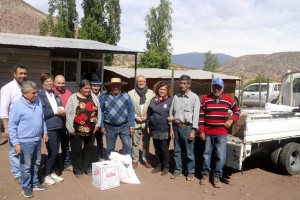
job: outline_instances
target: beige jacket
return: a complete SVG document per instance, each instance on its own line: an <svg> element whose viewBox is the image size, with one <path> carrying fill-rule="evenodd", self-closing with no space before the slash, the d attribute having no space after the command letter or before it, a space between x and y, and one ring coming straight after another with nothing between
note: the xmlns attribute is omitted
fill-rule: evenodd
<svg viewBox="0 0 300 200"><path fill-rule="evenodd" d="M140 100L140 97L137 92L136 92L134 88L132 91L131 89L128 93L130 96L132 100L134 107L135 113L135 117L137 116L141 117L142 116L147 116L147 110L149 106L151 100L155 95L155 93L150 89L149 88L146 94L146 100L142 112L139 104ZM135 122L135 128L145 128L145 123L139 123Z"/></svg>

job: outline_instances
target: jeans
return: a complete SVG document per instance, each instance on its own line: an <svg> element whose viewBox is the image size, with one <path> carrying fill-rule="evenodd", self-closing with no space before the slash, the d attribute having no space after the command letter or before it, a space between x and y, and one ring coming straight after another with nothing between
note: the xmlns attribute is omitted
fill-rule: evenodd
<svg viewBox="0 0 300 200"><path fill-rule="evenodd" d="M64 168L66 168L70 166L71 165L70 152L70 147L69 143L70 141L70 137L65 131L65 130L60 134L62 134L61 137L61 146L62 156L62 160Z"/></svg>
<svg viewBox="0 0 300 200"><path fill-rule="evenodd" d="M84 136L76 135L76 133L70 137L71 151L72 160L73 164L73 171L75 175L83 174L83 172L88 173L92 170L93 146L94 147L95 136L92 132L89 136ZM82 146L82 142L83 144L83 149Z"/></svg>
<svg viewBox="0 0 300 200"><path fill-rule="evenodd" d="M185 154L186 152L187 160L187 173L190 174L194 174L195 172L195 166L194 147L194 140L189 140L189 134L191 133L192 127L190 126L178 127L180 126L175 126L173 127L174 131L174 152L173 156L175 161L175 165L174 172L181 173L182 171L182 160L181 156L182 150Z"/></svg>
<svg viewBox="0 0 300 200"><path fill-rule="evenodd" d="M39 183L38 172L41 160L41 140L38 140L40 141L30 142L20 143L22 151L20 155L20 163L21 173L22 189L30 188L34 185L38 184Z"/></svg>
<svg viewBox="0 0 300 200"><path fill-rule="evenodd" d="M107 146L107 150L106 153L107 159L109 159L110 153L115 150L115 146L117 138L118 134L120 138L122 143L123 155L131 155L130 138L129 128L129 123L121 124L123 125L116 126L109 124L105 123L106 135Z"/></svg>
<svg viewBox="0 0 300 200"><path fill-rule="evenodd" d="M103 158L103 136L101 132L99 131L101 130L97 131L95 135L97 143L98 156L99 160L101 158Z"/></svg>
<svg viewBox="0 0 300 200"><path fill-rule="evenodd" d="M150 134L148 134L146 129L145 128L141 128L139 129L135 129L135 133L132 139L132 154L133 162L138 162L139 160L139 146L140 138L142 137L143 146L142 147L142 159L145 163L149 157L149 152L150 138Z"/></svg>
<svg viewBox="0 0 300 200"><path fill-rule="evenodd" d="M21 172L20 165L19 154L18 156L14 150L14 147L12 145L10 141L9 143L9 158L13 174L14 178L16 178L21 177Z"/></svg>
<svg viewBox="0 0 300 200"><path fill-rule="evenodd" d="M208 175L211 170L211 166L210 168L212 153L214 159L213 163L212 176L222 178L223 172L222 168L223 169L226 159L227 139L227 135L222 135L218 136L212 135L205 135L205 148L203 156L203 164L201 174L204 175Z"/></svg>
<svg viewBox="0 0 300 200"><path fill-rule="evenodd" d="M48 135L49 139L47 143L46 141L46 146L48 153L46 164L46 176L47 176L53 172L58 172L59 170L59 157L58 155L61 138L62 134L65 134L64 129L59 129L55 130L48 130Z"/></svg>

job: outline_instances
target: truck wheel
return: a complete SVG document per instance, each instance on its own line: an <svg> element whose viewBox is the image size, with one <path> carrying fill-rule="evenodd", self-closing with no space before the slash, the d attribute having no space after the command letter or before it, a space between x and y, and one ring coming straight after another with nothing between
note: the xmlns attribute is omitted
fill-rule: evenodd
<svg viewBox="0 0 300 200"><path fill-rule="evenodd" d="M279 156L281 152L282 148L281 147L275 150L271 153L271 158L270 156L271 164L272 168L276 171L277 171L281 170L279 168Z"/></svg>
<svg viewBox="0 0 300 200"><path fill-rule="evenodd" d="M284 174L293 175L299 174L300 172L300 145L297 143L292 142L287 144L283 147L279 156L279 162L280 168Z"/></svg>

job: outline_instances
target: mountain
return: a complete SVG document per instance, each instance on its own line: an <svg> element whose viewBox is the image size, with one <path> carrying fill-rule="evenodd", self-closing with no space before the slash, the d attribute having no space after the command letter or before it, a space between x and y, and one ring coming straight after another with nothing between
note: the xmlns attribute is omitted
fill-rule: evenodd
<svg viewBox="0 0 300 200"><path fill-rule="evenodd" d="M256 78L258 74L264 75L266 77L270 78L270 81L281 81L282 76L287 73L287 70L294 71L300 71L300 52L281 52L277 53L269 54L247 55L235 58L228 62L222 66L217 70L218 72L230 75L240 76L244 76L244 82L245 84L248 80L252 80Z"/></svg>
<svg viewBox="0 0 300 200"><path fill-rule="evenodd" d="M200 53L195 52L191 53L187 53L174 55L171 56L171 61L172 63L188 67L200 69L203 69L205 58L205 53ZM218 60L220 63L222 65L231 60L235 57L232 57L232 56L220 53L216 54L216 55L218 58Z"/></svg>

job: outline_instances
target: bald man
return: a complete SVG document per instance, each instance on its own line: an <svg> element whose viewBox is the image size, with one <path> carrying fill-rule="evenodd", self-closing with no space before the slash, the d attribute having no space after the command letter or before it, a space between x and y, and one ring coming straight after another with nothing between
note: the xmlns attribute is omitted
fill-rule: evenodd
<svg viewBox="0 0 300 200"><path fill-rule="evenodd" d="M54 85L53 91L61 97L63 107L66 108L66 105L69 98L72 94L69 90L65 89L65 80L64 76L60 75L55 76ZM67 132L63 135L61 139L62 158L63 160L64 170L69 171L73 171L73 169L71 163L69 147L69 136Z"/></svg>

